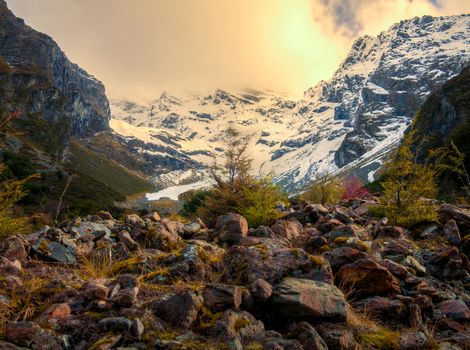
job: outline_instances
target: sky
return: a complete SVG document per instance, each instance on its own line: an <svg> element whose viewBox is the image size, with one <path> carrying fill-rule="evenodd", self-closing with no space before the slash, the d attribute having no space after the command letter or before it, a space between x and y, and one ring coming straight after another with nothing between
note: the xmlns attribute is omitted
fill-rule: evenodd
<svg viewBox="0 0 470 350"><path fill-rule="evenodd" d="M49 35L58 42L69 58L105 84L108 98L150 99L158 97L162 91L178 94L185 93L204 93L216 88L233 89L249 88L273 90L300 97L305 90L322 80L328 80L346 55L354 39L361 34L376 35L400 20L428 14L437 16L470 13L470 1L462 0L6 0L10 9L32 27Z"/></svg>

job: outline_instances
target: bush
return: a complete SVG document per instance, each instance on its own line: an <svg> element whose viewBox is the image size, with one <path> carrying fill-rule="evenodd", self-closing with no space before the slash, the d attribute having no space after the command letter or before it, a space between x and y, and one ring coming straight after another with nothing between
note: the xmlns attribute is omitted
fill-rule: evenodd
<svg viewBox="0 0 470 350"><path fill-rule="evenodd" d="M362 198L369 194L369 192L362 182L359 178L355 176L350 176L346 181L344 185L344 191L342 194L341 199L347 200L349 199L358 198Z"/></svg>
<svg viewBox="0 0 470 350"><path fill-rule="evenodd" d="M257 227L261 225L271 225L275 220L279 219L282 215L276 208L277 203L285 201L285 195L280 190L278 186L272 184L271 180L268 177L260 180L256 180L251 187L246 188L243 192L244 198L243 204L237 207L237 211L246 218L251 227Z"/></svg>
<svg viewBox="0 0 470 350"><path fill-rule="evenodd" d="M210 192L201 193L185 203L185 207L190 212L196 208L196 213L208 226L214 226L218 216L233 212L238 213L246 217L251 227L263 224L268 224L280 217L275 205L284 198L280 189L272 183L270 177L258 179L251 175L251 159L246 155L249 138L242 135L231 126L226 131L225 143L226 149L220 167L217 163L217 159L211 169L211 173L215 183Z"/></svg>
<svg viewBox="0 0 470 350"><path fill-rule="evenodd" d="M436 170L428 166L415 163L413 155L410 148L412 142L413 134L409 133L405 138L402 145L398 148L389 161L385 164L386 178L382 183L383 191L383 195L380 199L380 204L375 210L382 211L389 220L392 225L398 225L408 227L421 222L429 222L437 220L437 215L433 205L425 198L434 198L437 192L436 177Z"/></svg>
<svg viewBox="0 0 470 350"><path fill-rule="evenodd" d="M184 201L183 206L180 213L184 216L191 217L195 216L199 209L199 208L203 207L205 201L208 197L212 196L212 192L205 190L198 191L191 191L182 195Z"/></svg>
<svg viewBox="0 0 470 350"><path fill-rule="evenodd" d="M344 186L338 178L327 175L317 180L311 185L307 191L302 197L303 199L311 201L315 203L324 204L336 204L341 198L344 192Z"/></svg>

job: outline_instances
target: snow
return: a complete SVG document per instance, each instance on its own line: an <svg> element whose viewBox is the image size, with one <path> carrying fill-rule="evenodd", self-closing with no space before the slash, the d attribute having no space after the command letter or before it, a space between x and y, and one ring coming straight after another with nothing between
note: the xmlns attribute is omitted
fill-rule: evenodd
<svg viewBox="0 0 470 350"><path fill-rule="evenodd" d="M348 56L329 81L323 81L305 92L302 100L295 101L288 96L267 92L252 93L244 91L230 92L218 90L203 96L172 96L165 92L151 102L134 102L126 100L111 101L112 118L110 124L115 132L129 139L136 139L148 144L138 149L150 156L160 157L164 156L184 162L193 161L190 167L198 170L187 177L181 174L186 170L169 169L165 177L156 175L155 181L167 187L168 193L164 190L148 196L170 195L174 197L188 189L187 181L195 181L195 187L206 181L203 170L210 166L224 147L223 132L229 125L234 125L241 133L253 135L248 147L248 152L254 159L254 174L275 173L274 180L287 186L298 187L325 173L342 171L376 161L380 162L384 155L398 143L410 121L412 116L395 115L400 108L388 99L389 94L403 96L413 90L423 98L429 94L429 82L438 84L457 74L457 68L453 72L449 67L459 67L455 62L468 62L470 58L470 16L439 17L423 25L418 18L400 22L376 37L366 36L358 40ZM340 170L335 163L335 154L352 130L367 152ZM365 104L362 93L364 88L370 89L372 93L384 96L360 110ZM334 110L345 110L344 115L336 115ZM357 133L362 130L373 130L372 134L365 133ZM374 123L367 128L359 123ZM253 99L247 100L244 94L251 94ZM440 29L447 24L452 24L445 30ZM293 109L285 106L295 102ZM369 171L368 179L374 175Z"/></svg>
<svg viewBox="0 0 470 350"><path fill-rule="evenodd" d="M213 185L213 181L208 179L184 185L171 186L160 191L152 193L147 193L145 198L149 201L155 201L164 198L168 198L174 200L178 200L179 195L188 191L207 188Z"/></svg>
<svg viewBox="0 0 470 350"><path fill-rule="evenodd" d="M367 88L368 88L373 92L376 94L381 95L388 95L389 93L388 91L381 87L371 82L368 82L367 84Z"/></svg>

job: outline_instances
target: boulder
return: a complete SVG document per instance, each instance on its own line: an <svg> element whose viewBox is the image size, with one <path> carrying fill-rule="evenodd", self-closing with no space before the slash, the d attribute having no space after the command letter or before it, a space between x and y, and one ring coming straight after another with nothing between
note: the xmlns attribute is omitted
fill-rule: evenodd
<svg viewBox="0 0 470 350"><path fill-rule="evenodd" d="M323 323L318 325L317 329L322 338L330 349L350 350L361 349L358 345L355 340L353 331L346 325L327 323Z"/></svg>
<svg viewBox="0 0 470 350"><path fill-rule="evenodd" d="M321 217L326 216L330 213L329 212L327 208L320 204L309 204L311 205L307 205L304 209L304 212L308 222L316 223Z"/></svg>
<svg viewBox="0 0 470 350"><path fill-rule="evenodd" d="M84 286L84 290L83 294L87 299L91 301L96 300L107 300L109 291L109 288L105 286L98 283L90 282Z"/></svg>
<svg viewBox="0 0 470 350"><path fill-rule="evenodd" d="M108 332L125 333L131 330L131 328L133 325L133 321L130 320L124 317L110 317L102 319L98 322L98 327L104 331L104 332Z"/></svg>
<svg viewBox="0 0 470 350"><path fill-rule="evenodd" d="M252 230L250 229L248 236L259 237L271 238L275 237L275 234L271 228L266 226L260 226L257 228Z"/></svg>
<svg viewBox="0 0 470 350"><path fill-rule="evenodd" d="M223 215L218 217L216 222L215 229L215 233L218 239L219 243L231 245L238 244L242 238L247 236L248 232L248 223L246 219L242 216L234 213Z"/></svg>
<svg viewBox="0 0 470 350"><path fill-rule="evenodd" d="M342 266L353 262L360 259L364 258L368 255L356 249L349 247L338 247L340 248L335 248L330 251L325 252L324 256L329 262L332 268L335 272L339 270Z"/></svg>
<svg viewBox="0 0 470 350"><path fill-rule="evenodd" d="M393 238L398 239L404 237L405 233L405 229L401 227L395 226L385 226L383 227L377 231L377 235L376 238Z"/></svg>
<svg viewBox="0 0 470 350"><path fill-rule="evenodd" d="M133 240L129 232L125 230L119 230L117 234L118 237L121 242L130 250L134 250L139 247L138 246L137 243Z"/></svg>
<svg viewBox="0 0 470 350"><path fill-rule="evenodd" d="M31 248L33 253L43 259L49 261L62 263L67 264L72 264L76 263L77 259L76 254L76 248L74 244L70 241L62 240L62 243L51 241L45 238L40 238Z"/></svg>
<svg viewBox="0 0 470 350"><path fill-rule="evenodd" d="M316 350L328 350L328 346L318 333L309 323L305 322L301 322L295 325L290 329L296 337L302 343L303 349Z"/></svg>
<svg viewBox="0 0 470 350"><path fill-rule="evenodd" d="M273 304L277 311L290 320L295 320L316 321L320 320L341 321L345 321L347 317L347 303L344 296L340 290L333 285L322 282L295 278L285 278L279 285L275 287L272 298Z"/></svg>
<svg viewBox="0 0 470 350"><path fill-rule="evenodd" d="M271 228L274 233L289 240L295 239L301 235L303 228L302 224L296 219L289 220L277 220Z"/></svg>
<svg viewBox="0 0 470 350"><path fill-rule="evenodd" d="M224 257L222 263L225 268L223 279L226 282L238 284L249 284L258 279L263 279L272 285L278 282L285 276L291 276L317 280L325 282L332 283L333 275L328 261L320 256L313 256L306 253L303 249L295 248L285 248L279 247L278 243L267 238L263 239L257 238L256 244L245 246L240 245L231 247Z"/></svg>
<svg viewBox="0 0 470 350"><path fill-rule="evenodd" d="M465 209L449 204L442 204L437 208L437 212L439 217L439 221L442 223L447 222L452 219L456 222L459 227L466 228L470 228L470 210Z"/></svg>
<svg viewBox="0 0 470 350"><path fill-rule="evenodd" d="M390 271L373 260L366 258L344 266L339 270L336 277L339 283L346 288L350 288L353 293L357 295L382 295L400 293L400 285L396 278L392 275Z"/></svg>
<svg viewBox="0 0 470 350"><path fill-rule="evenodd" d="M437 304L437 308L441 313L447 317L452 318L456 320L463 321L470 321L470 311L464 301L458 300L447 300Z"/></svg>
<svg viewBox="0 0 470 350"><path fill-rule="evenodd" d="M451 244L458 245L461 243L461 238L459 229L457 224L455 220L453 219L449 219L443 227L443 232Z"/></svg>
<svg viewBox="0 0 470 350"><path fill-rule="evenodd" d="M242 299L242 290L240 287L236 286L220 284L208 284L204 289L202 293L205 307L206 306L213 312L223 311L229 309L238 309L241 303Z"/></svg>
<svg viewBox="0 0 470 350"><path fill-rule="evenodd" d="M202 305L201 297L199 297L190 292L179 293L166 299L154 301L150 303L150 307L154 312L157 317L173 325L187 330L195 320Z"/></svg>
<svg viewBox="0 0 470 350"><path fill-rule="evenodd" d="M8 322L6 326L5 335L6 340L13 343L18 345L23 346L29 347L33 340L36 335L40 332L41 328L37 323L33 322Z"/></svg>
<svg viewBox="0 0 470 350"><path fill-rule="evenodd" d="M47 310L43 312L39 318L39 323L41 324L45 324L52 320L54 320L63 319L69 317L71 315L71 311L70 306L66 303L61 303L59 304L54 304L50 306Z"/></svg>
<svg viewBox="0 0 470 350"><path fill-rule="evenodd" d="M264 301L268 300L271 296L273 292L273 288L272 287L269 283L262 279L256 279L250 284L249 289L252 296L256 299L262 301Z"/></svg>
<svg viewBox="0 0 470 350"><path fill-rule="evenodd" d="M16 236L9 236L0 240L0 256L12 261L19 260L17 261L23 262L27 260L28 254L25 245L23 241L20 237Z"/></svg>
<svg viewBox="0 0 470 350"><path fill-rule="evenodd" d="M128 216L127 214L125 221L127 224L141 228L145 227L145 221L138 216L137 214L129 214Z"/></svg>
<svg viewBox="0 0 470 350"><path fill-rule="evenodd" d="M354 304L355 308L360 310L369 314L375 319L380 319L384 321L389 321L391 318L395 321L403 321L407 319L408 313L406 305L401 300L382 297L378 296L374 296L362 300Z"/></svg>

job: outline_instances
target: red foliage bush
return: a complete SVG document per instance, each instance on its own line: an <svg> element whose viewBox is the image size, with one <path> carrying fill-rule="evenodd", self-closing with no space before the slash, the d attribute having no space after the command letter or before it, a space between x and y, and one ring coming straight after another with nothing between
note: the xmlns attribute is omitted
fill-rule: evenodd
<svg viewBox="0 0 470 350"><path fill-rule="evenodd" d="M354 198L362 198L369 194L369 191L365 188L363 183L362 182L359 178L355 176L351 176L345 181L344 186L344 191L342 195L342 200L346 200Z"/></svg>

